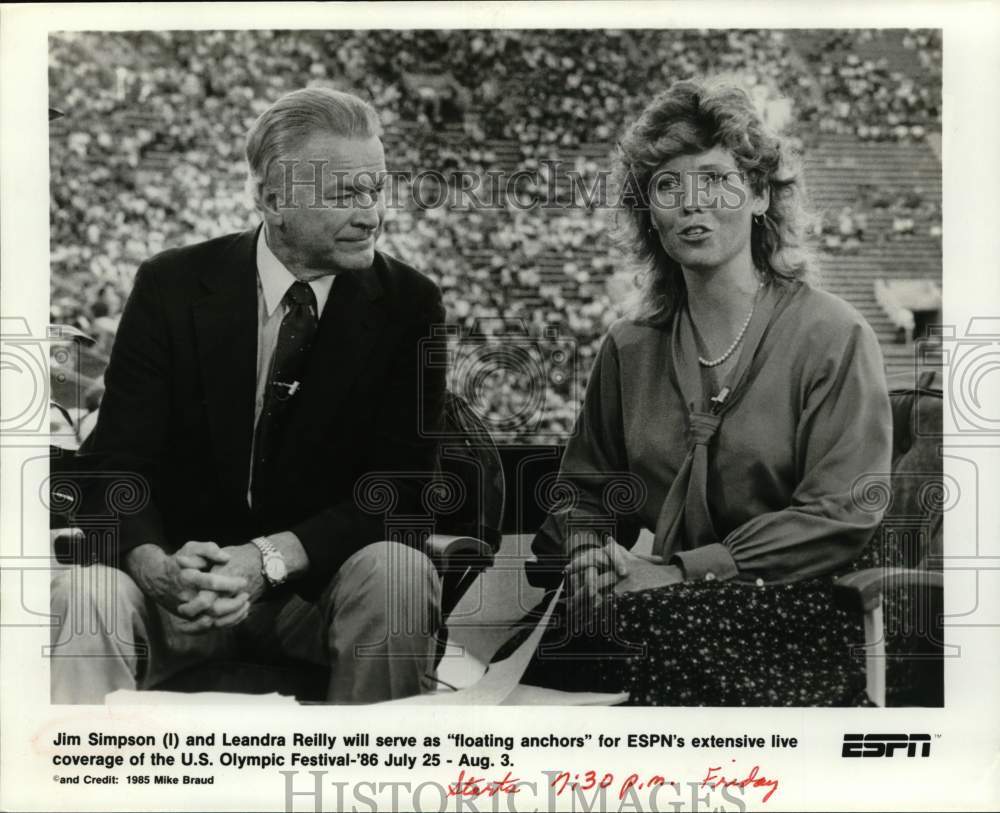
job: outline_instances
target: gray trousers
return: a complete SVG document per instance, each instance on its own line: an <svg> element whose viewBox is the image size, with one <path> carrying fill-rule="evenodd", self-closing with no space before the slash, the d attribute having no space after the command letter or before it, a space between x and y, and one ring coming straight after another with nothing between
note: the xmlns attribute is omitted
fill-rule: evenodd
<svg viewBox="0 0 1000 813"><path fill-rule="evenodd" d="M103 703L105 695L117 689L148 689L186 668L208 660L259 656L292 658L331 666L327 700L334 703L369 703L421 694L433 676L437 634L441 624L441 584L433 563L423 553L398 543L382 542L363 547L343 564L315 604L296 596L256 602L247 619L235 628L190 635L177 629L178 618L148 599L124 571L100 565L67 568L55 574L51 586L51 608L54 619L51 658L51 694L53 703Z"/></svg>

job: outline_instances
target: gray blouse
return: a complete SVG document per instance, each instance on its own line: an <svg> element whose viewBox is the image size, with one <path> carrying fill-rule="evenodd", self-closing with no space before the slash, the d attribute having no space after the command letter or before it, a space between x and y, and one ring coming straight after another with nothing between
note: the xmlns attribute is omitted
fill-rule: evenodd
<svg viewBox="0 0 1000 813"><path fill-rule="evenodd" d="M740 389L736 388L709 446L705 491L714 540L707 544L682 530L663 553L683 568L686 579L735 578L773 583L791 582L835 571L856 557L880 523L883 514L868 497L888 487L891 449L891 413L880 348L875 334L861 315L841 299L800 282L771 287L776 302ZM558 478L575 496L548 517L535 541L536 554L570 553L572 530L608 527L609 517L616 521L617 541L631 548L641 527L656 531L665 497L688 455L691 412L708 406L685 402L674 361L674 331L622 319L611 327L594 364L580 417L565 452Z"/></svg>

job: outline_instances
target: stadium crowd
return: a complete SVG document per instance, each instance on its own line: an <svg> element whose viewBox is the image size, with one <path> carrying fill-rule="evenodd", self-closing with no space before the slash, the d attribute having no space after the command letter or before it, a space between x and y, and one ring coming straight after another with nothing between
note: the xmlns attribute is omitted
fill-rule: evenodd
<svg viewBox="0 0 1000 813"><path fill-rule="evenodd" d="M328 85L358 93L371 101L384 121L389 169L412 176L430 170L448 187L459 173L479 177L490 171L525 171L529 196L546 184L546 161L560 159L590 183L607 167L619 130L658 91L682 76L728 71L743 78L775 119L803 132L851 132L862 138L917 139L940 127L935 84L850 53L863 32L826 33L805 57L781 31L502 31L213 31L62 33L50 40L50 104L68 114L50 127L52 321L73 325L99 338L98 353L107 353L137 265L162 249L244 229L254 220L244 192L243 136L256 116L279 95L306 84ZM634 274L614 241L614 215L601 206L521 207L500 204L476 208L453 201L422 208L405 180L391 202L381 247L428 273L441 287L460 353L496 360L482 348L531 345L536 369L496 369L488 386L469 393L505 438L527 441L561 436L571 428L583 380L603 333L624 308ZM940 73L940 39L931 32L896 32L931 77ZM864 206L840 212L829 236L867 241ZM906 217L921 225L934 215L892 200L887 206L906 231Z"/></svg>
<svg viewBox="0 0 1000 813"><path fill-rule="evenodd" d="M886 32L870 30L858 31L840 30L825 33L816 48L809 51L807 58L811 70L801 79L801 88L813 90L820 103L803 106L803 121L817 124L819 134L840 133L855 135L863 140L886 141L922 140L929 132L940 128L941 46L939 31L909 31L900 39L902 48L917 55L924 76L915 76L891 67L886 56L863 57L857 53L859 46L885 42Z"/></svg>
<svg viewBox="0 0 1000 813"><path fill-rule="evenodd" d="M882 245L920 235L939 241L942 235L942 212L939 200L931 199L917 186L900 193L888 196L882 192L874 193L866 189L859 190L856 201L836 211L825 213L821 225L821 250L832 253L852 253L860 251L863 244Z"/></svg>

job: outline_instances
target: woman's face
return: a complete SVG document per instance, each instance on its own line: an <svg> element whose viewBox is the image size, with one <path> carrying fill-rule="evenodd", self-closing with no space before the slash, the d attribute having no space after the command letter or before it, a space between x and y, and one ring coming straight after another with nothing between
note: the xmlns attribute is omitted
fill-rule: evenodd
<svg viewBox="0 0 1000 813"><path fill-rule="evenodd" d="M752 217L767 210L767 194L759 198L744 178L732 153L720 146L704 152L677 156L666 161L654 174L649 189L652 224L666 253L686 270L704 272L733 267L744 262L752 268L750 245Z"/></svg>

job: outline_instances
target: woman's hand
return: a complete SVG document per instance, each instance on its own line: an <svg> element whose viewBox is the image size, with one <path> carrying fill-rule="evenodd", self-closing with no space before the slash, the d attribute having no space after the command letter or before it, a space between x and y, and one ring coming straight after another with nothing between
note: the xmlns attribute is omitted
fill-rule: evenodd
<svg viewBox="0 0 1000 813"><path fill-rule="evenodd" d="M652 569L661 569L680 572L678 568L662 566L663 557L632 552L620 545L609 536L603 546L582 548L574 554L566 568L567 584L570 608L574 611L598 608L607 594L613 590L620 592L618 584L643 583L649 579L641 574Z"/></svg>

